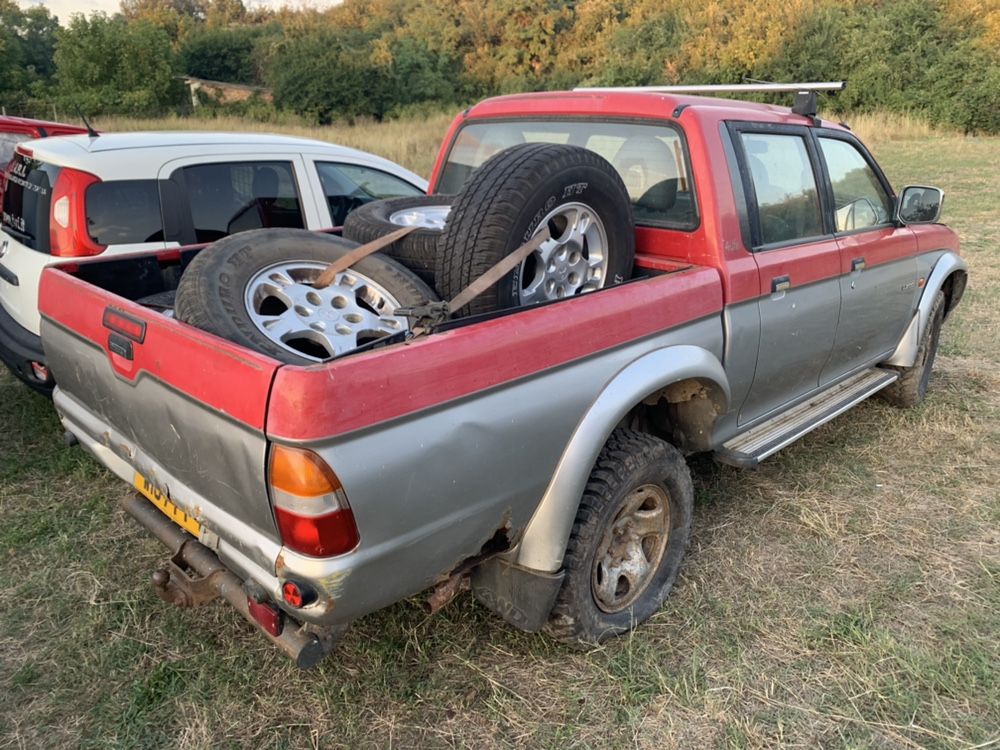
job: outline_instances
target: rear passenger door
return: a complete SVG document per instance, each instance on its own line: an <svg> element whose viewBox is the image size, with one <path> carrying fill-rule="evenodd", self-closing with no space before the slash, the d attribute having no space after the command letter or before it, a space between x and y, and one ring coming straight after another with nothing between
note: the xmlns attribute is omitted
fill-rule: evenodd
<svg viewBox="0 0 1000 750"><path fill-rule="evenodd" d="M301 156L284 154L271 156L256 154L190 158L170 161L160 168L159 181L164 209L164 230L167 241L182 244L208 243L238 232L262 228L317 228L320 223L315 204L303 199L304 167Z"/></svg>
<svg viewBox="0 0 1000 750"><path fill-rule="evenodd" d="M894 350L912 316L917 297L916 237L908 227L895 225L893 217L894 200L888 183L862 145L852 135L836 131L815 131L829 186L835 229L841 256L840 282L842 299L840 320L829 362L821 374L821 385L830 382L842 375L875 363Z"/></svg>
<svg viewBox="0 0 1000 750"><path fill-rule="evenodd" d="M740 425L760 419L785 404L816 389L834 342L840 308L840 249L830 226L826 192L820 189L822 183L816 147L806 128L752 123L730 123L730 132L739 164L747 208L751 245L758 270L760 331L758 356L752 384L739 412Z"/></svg>

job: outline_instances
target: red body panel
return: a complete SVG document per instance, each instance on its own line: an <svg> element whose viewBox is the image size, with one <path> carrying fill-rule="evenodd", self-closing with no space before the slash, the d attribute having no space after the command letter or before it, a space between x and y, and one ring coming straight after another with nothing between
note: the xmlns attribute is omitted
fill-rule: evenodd
<svg viewBox="0 0 1000 750"><path fill-rule="evenodd" d="M310 440L332 436L371 425L491 388L721 311L723 303L717 272L713 269L698 268L635 283L437 334L431 337L314 367L282 367L276 376L266 428L270 437L293 440ZM593 331L589 337L563 335L569 329ZM503 357L497 357L498 342L503 342Z"/></svg>
<svg viewBox="0 0 1000 750"><path fill-rule="evenodd" d="M916 244L913 231L908 227L892 227L839 236L838 240L842 250L841 273L846 275L852 271L852 262L856 259L864 259L867 269L911 256L916 253Z"/></svg>
<svg viewBox="0 0 1000 750"><path fill-rule="evenodd" d="M808 284L839 276L841 263L839 246L835 238L824 238L812 243L768 250L755 255L759 271L760 283L759 296L772 294L772 281L777 278L787 276L793 288L800 288Z"/></svg>
<svg viewBox="0 0 1000 750"><path fill-rule="evenodd" d="M54 122L9 116L0 116L0 132L31 135L36 138L63 135L86 134L87 130L83 127Z"/></svg>
<svg viewBox="0 0 1000 750"><path fill-rule="evenodd" d="M51 267L43 273L39 293L39 304L44 316L104 348L116 375L131 382L145 372L181 392L255 429L263 430L268 396L273 376L281 363L125 300ZM110 305L145 323L146 329L142 343L132 343L133 359L129 360L108 350L109 335L113 332L104 324L104 312Z"/></svg>
<svg viewBox="0 0 1000 750"><path fill-rule="evenodd" d="M452 123L431 175L429 192L434 193L445 161L460 128L467 122L483 119L550 117L632 118L671 123L683 131L687 140L701 224L691 232L647 227L636 228L636 249L640 254L661 256L678 262L716 268L722 281L724 298L727 304L756 298L760 285L756 264L742 241L727 161L718 127L725 120L752 120L769 123L803 125L812 121L783 107L722 99L622 91L618 92L552 92L513 95L489 99L460 114ZM840 125L824 121L824 128L843 129Z"/></svg>

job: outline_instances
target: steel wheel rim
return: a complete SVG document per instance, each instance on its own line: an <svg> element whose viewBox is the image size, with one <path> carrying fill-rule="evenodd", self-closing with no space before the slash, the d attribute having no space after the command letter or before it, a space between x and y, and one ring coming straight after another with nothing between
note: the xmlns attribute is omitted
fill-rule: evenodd
<svg viewBox="0 0 1000 750"><path fill-rule="evenodd" d="M314 361L322 361L356 348L372 341L408 329L407 319L392 315L400 303L386 288L352 268L340 273L332 284L322 289L315 289L312 284L328 264L314 261L284 261L259 270L247 284L244 297L246 312L257 329L271 341L289 352Z"/></svg>
<svg viewBox="0 0 1000 750"><path fill-rule="evenodd" d="M544 227L548 227L552 238L543 243L519 268L520 303L529 304L568 297L602 288L606 282L608 259L608 247L607 232L598 214L586 204L574 202L557 206L539 222L535 235Z"/></svg>
<svg viewBox="0 0 1000 750"><path fill-rule="evenodd" d="M597 549L592 570L592 593L597 606L606 613L616 613L628 608L645 592L659 567L669 541L671 529L671 512L668 492L661 485L645 484L635 489L627 495L613 521L607 528Z"/></svg>
<svg viewBox="0 0 1000 750"><path fill-rule="evenodd" d="M451 209L451 205L429 205L431 206L416 207L399 210L390 214L389 219L390 223L403 227L415 226L430 229L443 230Z"/></svg>

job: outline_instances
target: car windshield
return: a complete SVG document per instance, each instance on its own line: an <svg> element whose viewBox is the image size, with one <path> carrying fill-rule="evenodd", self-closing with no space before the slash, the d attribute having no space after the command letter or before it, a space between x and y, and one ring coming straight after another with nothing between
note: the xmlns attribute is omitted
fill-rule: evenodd
<svg viewBox="0 0 1000 750"><path fill-rule="evenodd" d="M458 192L476 168L497 152L521 143L554 143L581 146L605 158L620 174L632 203L636 222L692 230L698 223L688 163L679 132L668 125L650 125L592 120L564 121L505 120L472 122L461 129L450 151L435 192L448 194Z"/></svg>

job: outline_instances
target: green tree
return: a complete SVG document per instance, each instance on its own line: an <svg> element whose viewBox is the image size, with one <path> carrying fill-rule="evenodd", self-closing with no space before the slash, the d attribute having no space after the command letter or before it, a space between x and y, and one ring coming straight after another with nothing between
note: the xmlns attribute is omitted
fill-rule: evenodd
<svg viewBox="0 0 1000 750"><path fill-rule="evenodd" d="M206 27L195 30L186 37L180 48L180 64L186 74L205 79L248 84L258 83L260 78L255 60L254 50L259 39L267 33L280 33L280 29L269 29L265 27L235 26L231 27Z"/></svg>
<svg viewBox="0 0 1000 750"><path fill-rule="evenodd" d="M56 33L58 26L57 20L43 7L33 7L22 11L14 0L0 0L0 103L11 112L21 111L27 104L30 93L35 87L45 85L51 78L55 68L52 61Z"/></svg>
<svg viewBox="0 0 1000 750"><path fill-rule="evenodd" d="M184 93L183 85L178 79L177 59L171 48L171 40L163 29L149 21L126 22L122 17L96 13L88 18L82 15L74 16L68 27L59 32L55 55L56 79L60 98L67 107L79 107L87 114L120 113L147 115L165 112L183 101Z"/></svg>

